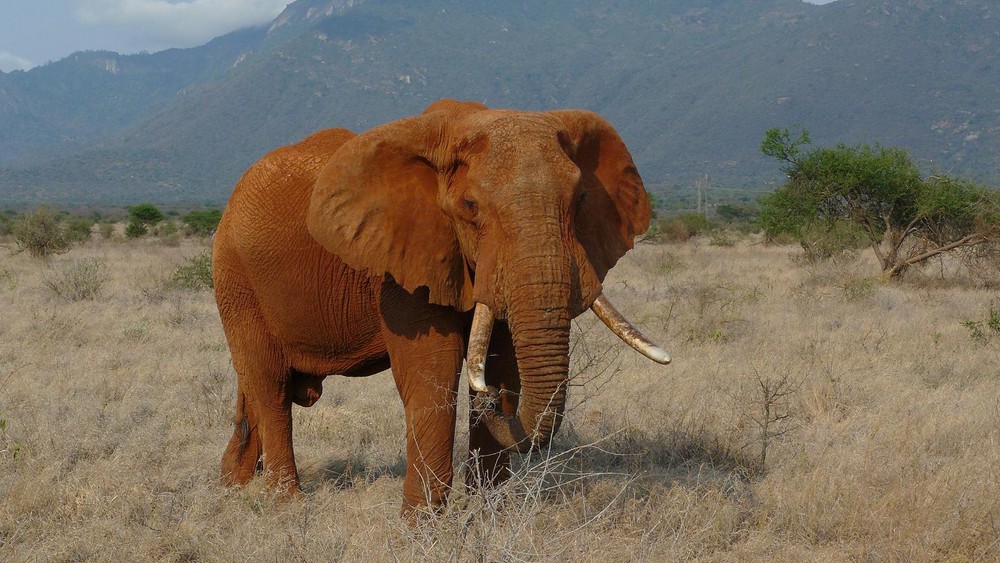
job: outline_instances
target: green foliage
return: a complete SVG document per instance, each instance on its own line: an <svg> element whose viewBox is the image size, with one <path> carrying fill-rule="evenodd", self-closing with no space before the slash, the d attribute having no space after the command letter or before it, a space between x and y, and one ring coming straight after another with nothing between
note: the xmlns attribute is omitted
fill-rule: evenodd
<svg viewBox="0 0 1000 563"><path fill-rule="evenodd" d="M761 142L760 149L763 154L791 164L791 168L785 168L786 173L790 173L798 160L802 146L812 143L807 130L803 129L794 141L788 129L772 128L765 131L765 139Z"/></svg>
<svg viewBox="0 0 1000 563"><path fill-rule="evenodd" d="M166 215L155 206L148 203L135 206L129 208L129 216L131 221L140 222L147 225L153 225L164 219Z"/></svg>
<svg viewBox="0 0 1000 563"><path fill-rule="evenodd" d="M73 243L82 243L90 240L91 236L91 232L94 222L88 218L80 217L72 217L65 220L66 228L66 237Z"/></svg>
<svg viewBox="0 0 1000 563"><path fill-rule="evenodd" d="M969 332L971 340L981 343L985 343L992 337L1000 336L1000 309L998 309L992 300L989 304L987 312L984 318L979 320L966 319L960 322Z"/></svg>
<svg viewBox="0 0 1000 563"><path fill-rule="evenodd" d="M210 250L207 250L188 259L186 263L177 268L174 272L170 280L169 285L174 288L190 290L197 290L210 289L214 287L212 272L212 258Z"/></svg>
<svg viewBox="0 0 1000 563"><path fill-rule="evenodd" d="M93 300L99 297L110 276L108 267L105 261L100 259L85 259L74 261L65 266L46 275L45 284L58 297L72 301Z"/></svg>
<svg viewBox="0 0 1000 563"><path fill-rule="evenodd" d="M909 267L937 254L959 247L981 244L995 235L1000 219L996 195L972 182L940 176L923 179L918 168L904 149L840 144L830 148L803 149L810 139L805 130L795 138L786 130L769 129L761 146L762 152L786 163L787 182L772 194L761 198L760 225L769 239L788 234L801 242L813 257L828 257L844 249L868 245L878 257L886 277L897 277Z"/></svg>
<svg viewBox="0 0 1000 563"><path fill-rule="evenodd" d="M203 236L208 236L214 233L221 219L222 211L215 209L201 210L190 212L183 216L182 220L186 226L185 232L190 235Z"/></svg>
<svg viewBox="0 0 1000 563"><path fill-rule="evenodd" d="M750 204L723 203L718 205L715 209L716 213L721 220L727 223L749 223L754 222L759 218L760 210L758 206Z"/></svg>
<svg viewBox="0 0 1000 563"><path fill-rule="evenodd" d="M140 238L148 234L149 230L148 226L142 223L134 221L131 221L126 225L125 232L126 237L131 238Z"/></svg>
<svg viewBox="0 0 1000 563"><path fill-rule="evenodd" d="M15 221L12 227L12 235L20 251L26 250L34 257L45 258L55 254L67 252L72 246L72 242L66 231L65 226L54 209L44 206L40 206L33 212L27 214Z"/></svg>
<svg viewBox="0 0 1000 563"><path fill-rule="evenodd" d="M164 219L165 215L156 206L147 203L129 207L129 221L125 233L128 238L139 238L148 234L150 227L155 225Z"/></svg>
<svg viewBox="0 0 1000 563"><path fill-rule="evenodd" d="M805 258L809 261L821 260L834 257L845 252L861 249L868 244L867 236L859 226L850 222L832 221L812 221L802 228L797 238L805 253Z"/></svg>

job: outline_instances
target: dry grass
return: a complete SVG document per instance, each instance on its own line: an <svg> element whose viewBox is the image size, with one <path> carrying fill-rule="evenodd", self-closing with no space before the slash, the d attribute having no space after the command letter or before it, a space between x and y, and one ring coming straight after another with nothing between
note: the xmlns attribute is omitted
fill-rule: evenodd
<svg viewBox="0 0 1000 563"><path fill-rule="evenodd" d="M799 264L793 247L766 247L743 241L724 247L697 240L683 245L641 245L613 271L606 284L608 294L652 336L666 343L676 362L666 369L644 362L594 326L589 313L577 321L572 397L567 421L549 452L518 460L518 476L499 490L476 494L458 485L448 510L412 530L398 520L403 452L402 409L388 373L361 380L330 379L317 406L295 410L297 456L306 496L290 502L277 501L257 482L243 490L227 490L216 485L219 458L230 432L235 379L210 291L180 289L169 283L177 269L205 250L205 242L94 241L46 263L22 254L0 260L0 560L325 560L830 561L987 561L1000 559L1000 340L974 340L961 321L982 319L998 295L948 271L943 282L935 269L899 287L878 284L876 266L863 259L816 265ZM107 265L102 290L83 300L66 299L50 288L51 275L84 262Z"/></svg>

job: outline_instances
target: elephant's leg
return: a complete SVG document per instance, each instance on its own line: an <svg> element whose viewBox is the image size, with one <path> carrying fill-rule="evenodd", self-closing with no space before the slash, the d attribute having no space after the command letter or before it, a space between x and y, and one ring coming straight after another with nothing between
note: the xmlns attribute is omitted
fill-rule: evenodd
<svg viewBox="0 0 1000 563"><path fill-rule="evenodd" d="M239 395L237 401L236 428L222 459L223 482L243 484L250 480L261 459L270 486L290 493L298 492L298 479L292 445L292 429L290 377L291 372L280 346L269 331L252 292L241 285L239 276L232 276L217 264L216 284L220 313L232 356L233 365L238 377Z"/></svg>
<svg viewBox="0 0 1000 563"><path fill-rule="evenodd" d="M478 423L474 413L470 413L469 430L469 462L466 475L467 486L494 486L503 483L510 475L510 453L501 447L485 425ZM517 413L520 382L512 339L507 323L497 322L494 326L487 356L486 371L487 384L501 390L501 408L505 415L512 416Z"/></svg>
<svg viewBox="0 0 1000 563"><path fill-rule="evenodd" d="M406 447L407 467L404 485L403 515L412 515L418 506L442 506L452 485L457 389L464 349L463 320L460 314L448 308L427 304L426 297L409 294L388 280L382 290L383 335L387 346L394 378L404 406L406 421Z"/></svg>

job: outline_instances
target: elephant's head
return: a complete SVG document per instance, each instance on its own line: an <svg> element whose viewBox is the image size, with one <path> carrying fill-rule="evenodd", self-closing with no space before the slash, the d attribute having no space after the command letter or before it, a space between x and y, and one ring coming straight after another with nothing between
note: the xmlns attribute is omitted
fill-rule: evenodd
<svg viewBox="0 0 1000 563"><path fill-rule="evenodd" d="M501 444L521 450L547 442L558 426L566 395L570 320L590 306L628 342L659 362L669 362L667 355L640 336L601 296L601 283L609 269L632 246L634 237L646 230L652 209L630 154L614 129L596 113L574 110L527 112L488 109L480 104L442 100L431 105L421 115L382 125L343 144L322 172L314 189L308 219L309 232L322 244L352 267L387 273L409 292L426 286L430 302L466 311L476 308L468 358L472 388L487 393L482 371L493 318L506 319L511 329L522 384L519 415L507 418L498 412L487 413L488 425Z"/></svg>

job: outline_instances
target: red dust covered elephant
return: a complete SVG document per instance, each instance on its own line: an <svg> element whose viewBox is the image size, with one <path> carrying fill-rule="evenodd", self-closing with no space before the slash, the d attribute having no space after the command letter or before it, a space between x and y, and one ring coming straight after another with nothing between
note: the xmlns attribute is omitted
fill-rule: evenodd
<svg viewBox="0 0 1000 563"><path fill-rule="evenodd" d="M510 451L526 451L547 443L560 424L566 398L570 321L589 307L630 344L656 361L669 363L667 355L627 324L601 294L601 280L648 225L651 210L644 187L625 145L612 127L595 113L573 110L530 112L488 109L480 104L441 100L419 115L392 122L358 135L343 129L328 129L268 154L247 171L235 188L215 236L213 263L216 298L238 379L236 427L222 460L223 481L244 485L263 466L272 485L293 494L299 486L292 441L292 403L309 407L319 399L326 375L365 376L391 368L406 414L406 461L403 510L442 503L451 484L457 401L463 358L467 361L475 417L470 423L470 450L478 450L479 473L496 482L508 475Z"/></svg>

